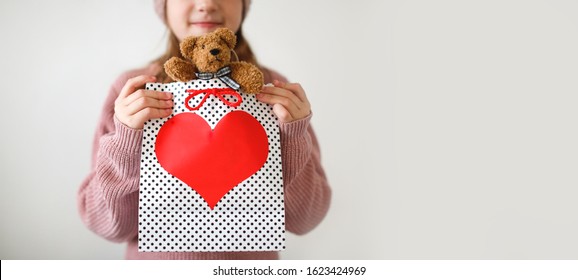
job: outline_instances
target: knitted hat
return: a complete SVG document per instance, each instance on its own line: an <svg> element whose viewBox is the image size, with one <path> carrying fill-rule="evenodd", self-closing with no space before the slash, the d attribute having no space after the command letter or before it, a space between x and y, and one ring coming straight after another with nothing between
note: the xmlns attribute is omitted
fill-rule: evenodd
<svg viewBox="0 0 578 280"><path fill-rule="evenodd" d="M162 21L166 23L166 10L165 12L166 6L166 0L154 0L154 7L157 14L161 19ZM244 2L244 8L243 12L244 12L243 16L245 16L247 12L251 2L251 0L243 0Z"/></svg>

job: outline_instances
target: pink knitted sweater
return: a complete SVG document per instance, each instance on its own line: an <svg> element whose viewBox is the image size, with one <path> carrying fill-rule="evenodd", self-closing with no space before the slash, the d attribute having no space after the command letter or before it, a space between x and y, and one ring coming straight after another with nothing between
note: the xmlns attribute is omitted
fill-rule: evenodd
<svg viewBox="0 0 578 280"><path fill-rule="evenodd" d="M118 121L114 116L114 102L125 83L129 78L144 74L154 75L155 66L151 65L145 68L127 72L120 76L110 88L94 138L91 171L82 183L78 193L78 206L82 220L93 232L111 241L128 243L126 254L126 259L279 259L278 252L138 252L138 208L140 160L142 137L142 130L131 129ZM331 193L325 174L320 162L320 152L316 137L310 125L311 115L304 119L288 123L280 123L286 219L286 230L299 235L307 233L321 222L329 208ZM271 70L268 76L272 79L286 81L283 77Z"/></svg>

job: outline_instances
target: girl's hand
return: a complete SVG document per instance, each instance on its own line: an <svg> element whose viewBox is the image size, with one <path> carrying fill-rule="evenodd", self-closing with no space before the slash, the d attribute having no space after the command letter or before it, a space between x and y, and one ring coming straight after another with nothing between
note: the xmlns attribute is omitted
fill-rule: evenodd
<svg viewBox="0 0 578 280"><path fill-rule="evenodd" d="M143 89L146 83L156 81L156 77L152 76L142 75L130 79L126 82L115 102L115 116L120 122L129 127L135 129L143 129L145 121L155 118L159 118L168 117L172 112L173 101L171 93Z"/></svg>
<svg viewBox="0 0 578 280"><path fill-rule="evenodd" d="M311 112L311 106L301 85L297 83L285 83L275 80L273 83L274 87L268 86L264 86L260 94L256 95L257 99L262 102L273 105L273 111L280 121L281 122L286 123L302 119L308 116Z"/></svg>

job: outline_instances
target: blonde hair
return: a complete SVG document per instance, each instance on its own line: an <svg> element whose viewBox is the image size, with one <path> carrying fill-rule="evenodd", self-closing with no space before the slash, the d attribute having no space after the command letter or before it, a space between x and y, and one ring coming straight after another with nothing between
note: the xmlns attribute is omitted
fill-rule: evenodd
<svg viewBox="0 0 578 280"><path fill-rule="evenodd" d="M237 38L237 42L236 46L234 50L238 57L240 61L243 61L251 63L259 67L263 73L265 77L265 81L269 81L269 74L267 70L259 65L255 56L249 44L246 39L243 35L241 27L236 34ZM154 64L162 66L168 60L173 57L178 57L183 58L183 57L180 51L179 41L172 31L168 30L168 37L167 48L164 54L151 62ZM158 82L167 83L174 82L164 71L163 67L159 67L159 72L155 74Z"/></svg>

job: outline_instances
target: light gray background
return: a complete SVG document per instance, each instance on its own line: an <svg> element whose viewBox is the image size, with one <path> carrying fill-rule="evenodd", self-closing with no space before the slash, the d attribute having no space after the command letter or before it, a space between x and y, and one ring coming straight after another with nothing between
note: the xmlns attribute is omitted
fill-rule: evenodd
<svg viewBox="0 0 578 280"><path fill-rule="evenodd" d="M578 173L578 109L578 2L574 0L409 0L403 1L255 0L245 25L246 33L262 63L303 84L313 105L314 124L322 145L323 159L334 193L331 211L320 226L306 236L289 236L284 259L578 259ZM161 53L165 44L164 29L147 0L99 1L11 1L0 1L2 103L0 149L0 259L123 259L124 245L111 243L86 230L77 213L76 198L77 187L89 170L89 158L94 128L110 83L124 70L141 66Z"/></svg>

